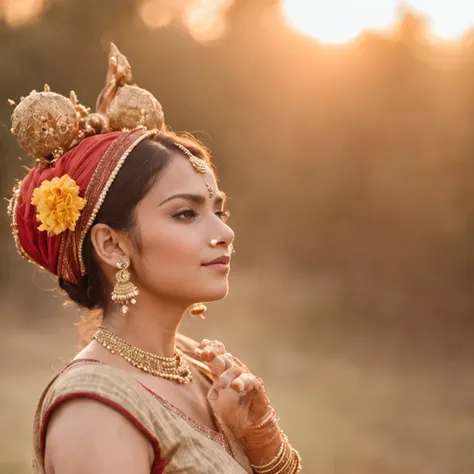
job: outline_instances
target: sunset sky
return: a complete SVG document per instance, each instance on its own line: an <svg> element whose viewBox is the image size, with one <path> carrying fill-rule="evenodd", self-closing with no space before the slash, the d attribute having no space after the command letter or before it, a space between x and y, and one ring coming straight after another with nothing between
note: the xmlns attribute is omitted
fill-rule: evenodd
<svg viewBox="0 0 474 474"><path fill-rule="evenodd" d="M387 30L393 25L401 8L407 7L422 14L428 18L431 33L436 38L444 40L454 40L462 36L465 31L474 25L474 2L463 0L408 0L404 1L396 0L333 0L329 1L283 0L283 6L284 12L290 25L304 33L328 43L344 43L350 41L363 31L368 29Z"/></svg>
<svg viewBox="0 0 474 474"><path fill-rule="evenodd" d="M402 9L407 8L421 14L427 18L430 31L434 40L444 40L451 41L459 38L474 25L474 1L466 0L281 0L282 13L289 26L304 34L326 43L340 44L350 42L362 32L368 30L388 31L396 22ZM180 17L197 41L206 41L216 39L225 31L225 18L224 13L236 0L151 0L137 0L138 13L145 24L152 28L166 27L175 17ZM46 0L1 0L0 5L0 14L11 27L20 27L38 18L47 4Z"/></svg>

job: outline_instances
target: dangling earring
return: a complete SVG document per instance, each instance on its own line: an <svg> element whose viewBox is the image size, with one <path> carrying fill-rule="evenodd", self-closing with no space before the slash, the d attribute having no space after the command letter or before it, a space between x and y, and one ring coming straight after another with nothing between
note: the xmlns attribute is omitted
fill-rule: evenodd
<svg viewBox="0 0 474 474"><path fill-rule="evenodd" d="M123 314L127 313L129 309L127 305L130 304L136 304L136 300L135 297L138 296L139 292L138 288L130 281L130 272L127 270L130 264L128 260L124 259L118 261L116 265L119 270L116 274L116 283L111 294L111 299L122 306L121 310Z"/></svg>
<svg viewBox="0 0 474 474"><path fill-rule="evenodd" d="M190 310L190 312L191 316L195 317L199 317L202 319L206 319L204 315L204 314L207 309L207 308L204 304L200 303L193 305Z"/></svg>

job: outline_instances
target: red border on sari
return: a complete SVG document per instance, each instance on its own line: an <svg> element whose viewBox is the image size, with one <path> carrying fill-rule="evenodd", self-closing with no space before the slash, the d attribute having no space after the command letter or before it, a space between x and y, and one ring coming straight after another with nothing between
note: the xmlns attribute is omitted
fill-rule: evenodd
<svg viewBox="0 0 474 474"><path fill-rule="evenodd" d="M40 432L41 454L44 460L45 453L46 435L46 431L50 415L54 409L58 407L60 404L73 399L80 398L87 398L95 400L105 404L116 410L124 416L141 432L148 438L152 446L154 454L154 459L151 470L151 474L162 474L168 462L167 460L161 458L161 451L158 440L129 412L120 405L106 398L96 394L87 392L77 392L60 397L53 403L49 406L44 415Z"/></svg>

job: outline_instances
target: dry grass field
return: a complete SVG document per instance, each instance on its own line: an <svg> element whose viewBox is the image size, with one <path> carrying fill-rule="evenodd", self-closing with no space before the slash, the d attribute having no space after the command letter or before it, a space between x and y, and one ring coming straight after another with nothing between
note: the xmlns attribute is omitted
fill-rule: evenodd
<svg viewBox="0 0 474 474"><path fill-rule="evenodd" d="M425 359L417 356L417 347L407 347L405 353L389 354L383 343L358 347L356 340L349 351L351 335L342 328L333 331L331 343L321 341L321 335L313 333L314 347L302 350L302 342L309 340L291 319L291 298L282 302L281 313L275 316L275 322L267 315L259 317L260 300L253 280L236 275L230 297L210 307L207 321L185 320L182 330L196 338L209 337L223 340L231 351L245 360L253 370L264 378L269 395L280 416L282 426L302 455L305 473L344 474L468 474L474 472L474 418L472 360L459 349L457 356ZM0 353L1 366L0 403L0 474L26 474L29 470L31 442L31 423L37 398L50 377L73 355L79 343L76 329L71 322L76 318L76 310L61 308L60 299L53 299L48 320L44 314L42 325L33 325L24 319L9 317L2 322ZM259 280L261 288L278 285L268 277ZM51 302L48 294L37 292L42 303ZM10 305L8 313L13 316L16 308Z"/></svg>

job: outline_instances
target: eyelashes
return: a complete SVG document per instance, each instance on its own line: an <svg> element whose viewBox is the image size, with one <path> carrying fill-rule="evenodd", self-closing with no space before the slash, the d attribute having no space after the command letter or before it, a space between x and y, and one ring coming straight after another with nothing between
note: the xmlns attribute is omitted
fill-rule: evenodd
<svg viewBox="0 0 474 474"><path fill-rule="evenodd" d="M200 214L192 208L187 208L173 215L173 217L179 220L186 221L192 221L196 219ZM230 211L226 210L219 211L214 212L223 222L227 222L230 216Z"/></svg>

